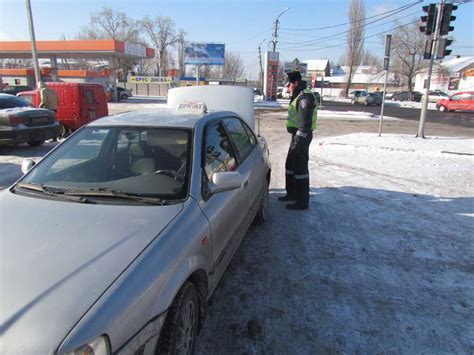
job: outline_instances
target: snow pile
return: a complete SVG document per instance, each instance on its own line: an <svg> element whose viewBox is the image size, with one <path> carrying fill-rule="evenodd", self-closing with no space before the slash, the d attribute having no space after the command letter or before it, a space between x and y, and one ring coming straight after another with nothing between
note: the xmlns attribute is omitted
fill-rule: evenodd
<svg viewBox="0 0 474 355"><path fill-rule="evenodd" d="M355 171L350 178L350 182L338 175L338 169L335 165L334 176L330 181L339 180L336 184L340 186L348 184L364 187L382 187L405 191L440 195L438 196L473 194L472 185L474 178L474 139L463 138L433 137L427 139L419 139L409 135L398 135L384 134L380 137L376 134L360 133L329 138L324 138L311 146L311 154L317 159L329 164L344 165L344 170L351 169Z"/></svg>

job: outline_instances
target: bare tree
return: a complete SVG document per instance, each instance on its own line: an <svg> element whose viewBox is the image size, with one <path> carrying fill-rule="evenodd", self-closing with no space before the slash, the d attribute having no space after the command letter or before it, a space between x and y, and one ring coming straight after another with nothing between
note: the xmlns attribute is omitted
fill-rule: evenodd
<svg viewBox="0 0 474 355"><path fill-rule="evenodd" d="M391 53L393 60L392 70L401 77L406 79L407 87L409 92L412 92L413 82L415 77L425 66L423 59L425 44L425 37L419 30L420 23L416 22L410 26L398 27L396 31L393 32Z"/></svg>
<svg viewBox="0 0 474 355"><path fill-rule="evenodd" d="M351 0L349 8L349 18L350 26L347 37L346 63L349 69L345 93L347 97L355 72L362 61L364 41L365 7L362 0Z"/></svg>
<svg viewBox="0 0 474 355"><path fill-rule="evenodd" d="M224 80L235 80L243 75L244 71L244 67L243 62L239 54L235 54L231 52L225 52L225 64L223 70L222 76Z"/></svg>
<svg viewBox="0 0 474 355"><path fill-rule="evenodd" d="M180 30L178 34L178 42L177 49L178 63L179 75L181 76L185 75L185 35L186 33L182 30Z"/></svg>
<svg viewBox="0 0 474 355"><path fill-rule="evenodd" d="M128 17L126 13L105 6L99 11L91 13L89 24L86 26L82 27L81 31L77 36L78 39L111 39L120 41L138 43L139 39L138 22Z"/></svg>
<svg viewBox="0 0 474 355"><path fill-rule="evenodd" d="M382 59L371 53L370 51L366 50L363 55L361 62L362 65L373 67L377 68L378 71L382 70L383 66Z"/></svg>
<svg viewBox="0 0 474 355"><path fill-rule="evenodd" d="M175 45L179 41L182 31L176 31L174 21L168 17L157 16L154 18L147 17L141 21L141 26L147 34L152 44L157 51L158 57L158 74L161 76L166 73L168 68L167 55L168 55L167 51L168 47Z"/></svg>
<svg viewBox="0 0 474 355"><path fill-rule="evenodd" d="M105 6L99 11L91 13L89 24L83 27L76 37L78 39L110 39L139 44L144 44L144 40L140 38L139 31L139 23L128 16L126 13ZM123 77L126 77L127 73L139 62L137 60L123 59L119 59L119 68L121 69Z"/></svg>

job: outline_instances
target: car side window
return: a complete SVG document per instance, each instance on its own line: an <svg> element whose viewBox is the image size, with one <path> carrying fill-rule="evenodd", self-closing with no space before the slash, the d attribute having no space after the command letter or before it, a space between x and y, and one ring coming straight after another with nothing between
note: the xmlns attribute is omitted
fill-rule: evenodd
<svg viewBox="0 0 474 355"><path fill-rule="evenodd" d="M89 104L93 104L94 102L93 92L91 90L87 90L85 91L86 95L86 102Z"/></svg>
<svg viewBox="0 0 474 355"><path fill-rule="evenodd" d="M452 101L460 101L461 99L461 95L459 94L455 95L454 94L451 98Z"/></svg>
<svg viewBox="0 0 474 355"><path fill-rule="evenodd" d="M205 162L204 169L208 180L212 182L212 175L217 172L234 171L236 167L236 161L232 149L231 143L224 128L220 122L216 124L213 124L207 127L205 137Z"/></svg>
<svg viewBox="0 0 474 355"><path fill-rule="evenodd" d="M244 127L243 123L239 119L235 118L224 118L224 124L235 146L241 162L248 156L253 149L256 143L255 137L250 137Z"/></svg>

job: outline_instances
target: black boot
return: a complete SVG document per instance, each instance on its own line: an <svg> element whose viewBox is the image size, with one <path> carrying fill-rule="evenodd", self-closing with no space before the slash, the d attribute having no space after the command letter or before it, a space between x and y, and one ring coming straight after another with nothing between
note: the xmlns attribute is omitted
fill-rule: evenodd
<svg viewBox="0 0 474 355"><path fill-rule="evenodd" d="M291 201L295 201L296 199L294 197L287 195L282 196L278 197L278 201L285 202Z"/></svg>

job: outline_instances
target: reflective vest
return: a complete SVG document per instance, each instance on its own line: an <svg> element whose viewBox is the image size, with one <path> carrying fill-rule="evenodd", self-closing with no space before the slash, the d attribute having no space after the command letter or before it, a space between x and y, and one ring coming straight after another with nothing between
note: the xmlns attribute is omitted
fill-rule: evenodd
<svg viewBox="0 0 474 355"><path fill-rule="evenodd" d="M300 120L298 116L297 107L296 105L299 100L300 96L304 94L304 93L313 95L315 101L312 119L311 129L313 130L316 129L317 112L316 97L310 88L306 88L291 102L288 108L288 112L287 125L288 128L299 128L300 124Z"/></svg>

